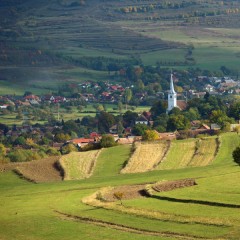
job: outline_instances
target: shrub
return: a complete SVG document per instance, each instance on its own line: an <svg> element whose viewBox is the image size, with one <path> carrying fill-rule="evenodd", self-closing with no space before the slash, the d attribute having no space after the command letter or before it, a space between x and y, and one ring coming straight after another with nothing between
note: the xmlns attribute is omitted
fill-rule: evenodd
<svg viewBox="0 0 240 240"><path fill-rule="evenodd" d="M100 146L104 148L113 147L111 146L116 146L116 143L113 136L111 135L103 135L101 140L100 142Z"/></svg>
<svg viewBox="0 0 240 240"><path fill-rule="evenodd" d="M80 151L88 151L100 149L101 147L100 143L90 143L86 145L82 147L81 147Z"/></svg>
<svg viewBox="0 0 240 240"><path fill-rule="evenodd" d="M143 138L142 139L146 141L153 141L159 139L159 135L157 131L153 130L145 130L143 136Z"/></svg>
<svg viewBox="0 0 240 240"><path fill-rule="evenodd" d="M73 151L77 152L78 150L78 148L72 143L71 143L64 145L61 149L61 153L63 154L67 154L71 152L75 152Z"/></svg>
<svg viewBox="0 0 240 240"><path fill-rule="evenodd" d="M238 147L233 151L232 155L235 162L239 165L240 165L240 147Z"/></svg>
<svg viewBox="0 0 240 240"><path fill-rule="evenodd" d="M51 147L47 149L46 154L50 156L56 156L60 155L60 152L56 149Z"/></svg>

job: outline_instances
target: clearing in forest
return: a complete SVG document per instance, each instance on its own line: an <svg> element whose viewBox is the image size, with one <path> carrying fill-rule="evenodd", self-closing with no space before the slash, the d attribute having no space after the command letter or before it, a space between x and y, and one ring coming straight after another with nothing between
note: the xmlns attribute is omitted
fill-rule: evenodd
<svg viewBox="0 0 240 240"><path fill-rule="evenodd" d="M188 139L186 140L178 140L172 141L170 148L168 153L161 163L159 164L158 169L158 170L171 169L175 169L182 168L186 167L191 160L195 152L196 139Z"/></svg>
<svg viewBox="0 0 240 240"><path fill-rule="evenodd" d="M82 179L90 177L94 168L95 164L100 152L100 150L92 150L94 151L80 152L71 152L71 153L60 158L59 162L60 166L63 171L64 175L64 180L71 180Z"/></svg>
<svg viewBox="0 0 240 240"><path fill-rule="evenodd" d="M166 154L170 146L170 142L168 141L158 141L156 142L136 142L134 146L133 146L135 149L127 164L125 168L122 169L121 173L131 173L144 172L152 170L160 163Z"/></svg>

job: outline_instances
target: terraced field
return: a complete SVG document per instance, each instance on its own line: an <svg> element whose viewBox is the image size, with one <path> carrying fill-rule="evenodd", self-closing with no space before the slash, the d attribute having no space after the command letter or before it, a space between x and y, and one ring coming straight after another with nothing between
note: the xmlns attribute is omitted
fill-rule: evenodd
<svg viewBox="0 0 240 240"><path fill-rule="evenodd" d="M172 141L171 144L169 151L166 156L161 163L161 164L158 165L157 169L161 170L168 169L175 169L187 167L190 162L195 152L196 140L194 139L189 139L187 140L182 140Z"/></svg>
<svg viewBox="0 0 240 240"><path fill-rule="evenodd" d="M119 174L120 170L130 155L130 146L119 146L105 150L100 154L95 170L90 178L81 180L34 184L18 177L15 173L11 172L0 173L0 189L1 193L0 202L0 239L9 240L15 239L24 240L28 239L35 240L64 240L69 239L110 240L114 239L123 240L135 239L140 240L151 240L156 239L165 240L184 239L198 240L203 239L220 240L236 240L240 238L240 217L239 212L240 204L240 181L240 168L233 161L231 154L236 145L240 144L240 136L234 133L220 135L219 151L213 163L207 166L191 167L179 169L150 171L143 173ZM122 198L122 203L118 200L107 202L101 200L101 191L108 191L113 188L126 194L132 190L141 190L143 186L147 187L157 182L166 182L170 181L171 185L175 184L175 180L195 179L197 185L165 192L152 192L151 196L147 198L136 194L131 198ZM174 150L172 145L168 154Z"/></svg>
<svg viewBox="0 0 240 240"><path fill-rule="evenodd" d="M170 142L164 141L160 141L158 142L149 143L139 142L135 143L134 149L135 147L135 149L127 164L125 168L121 170L121 173L132 173L143 172L147 171L152 170L160 163L168 150L169 146L170 146Z"/></svg>
<svg viewBox="0 0 240 240"><path fill-rule="evenodd" d="M90 177L96 164L97 159L100 153L100 150L94 150L96 151L78 152L72 152L60 158L58 162L59 162L60 167L63 171L64 176L64 180L73 180L82 179Z"/></svg>
<svg viewBox="0 0 240 240"><path fill-rule="evenodd" d="M137 143L136 148L134 152L129 160L127 166L120 172L123 173L143 172L155 169L161 170L172 169L177 169L189 167L203 166L207 166L213 162L218 150L218 139L215 137L208 137L210 138L195 139L179 140L168 142L142 143Z"/></svg>
<svg viewBox="0 0 240 240"><path fill-rule="evenodd" d="M213 162L214 159L218 150L218 139L214 137L215 138L204 138L197 140L195 150L194 155L190 162L189 164L188 162L188 166L206 166Z"/></svg>

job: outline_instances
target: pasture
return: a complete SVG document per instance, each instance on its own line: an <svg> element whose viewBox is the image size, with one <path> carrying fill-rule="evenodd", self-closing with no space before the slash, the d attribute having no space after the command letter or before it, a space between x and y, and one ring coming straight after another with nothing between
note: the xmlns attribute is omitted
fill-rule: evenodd
<svg viewBox="0 0 240 240"><path fill-rule="evenodd" d="M238 180L240 176L240 168L233 161L231 155L232 150L240 143L239 135L232 133L221 135L219 148L213 163L207 166L200 166L177 169L157 170L140 173L118 174L130 154L130 146L119 146L103 150L98 158L95 170L90 178L76 181L53 182L34 184L21 179L12 172L6 172L0 173L1 205L0 212L1 216L0 223L0 238L8 240L17 238L21 240L68 239L117 239L121 240L128 239L185 239L219 239L234 240L239 239L240 234L239 215L239 192L240 184ZM174 180L194 177L198 185L187 188L183 188L161 193L154 192L152 196L123 200L123 206L117 201L107 203L99 201L82 201L102 188L126 185L147 184L165 180ZM169 151L173 151L172 145ZM190 141L190 150L192 142Z"/></svg>
<svg viewBox="0 0 240 240"><path fill-rule="evenodd" d="M158 51L145 52L140 54L144 64L154 65L158 62L170 63L177 62L184 62L188 47L192 47L192 56L196 62L194 66L210 70L219 70L221 66L225 66L231 69L237 69L240 63L239 52L240 52L239 41L240 36L238 30L234 28L225 29L225 28L184 27L175 27L175 28L163 26L158 26L157 23L150 23L142 24L144 23L131 24L126 21L121 23L127 28L137 31L146 36L154 37L166 41L172 41L180 44L184 44L184 46L173 49L169 49Z"/></svg>

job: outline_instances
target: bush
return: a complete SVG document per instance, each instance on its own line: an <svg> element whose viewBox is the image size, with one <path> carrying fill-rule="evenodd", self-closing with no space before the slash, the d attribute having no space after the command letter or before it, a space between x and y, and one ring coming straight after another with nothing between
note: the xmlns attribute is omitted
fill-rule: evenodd
<svg viewBox="0 0 240 240"><path fill-rule="evenodd" d="M232 155L235 162L239 165L240 165L240 147L238 147L233 151Z"/></svg>
<svg viewBox="0 0 240 240"><path fill-rule="evenodd" d="M46 154L50 156L56 156L60 155L60 153L57 149L53 148L52 149L51 147L47 149Z"/></svg>
<svg viewBox="0 0 240 240"><path fill-rule="evenodd" d="M100 141L100 145L102 148L106 148L116 146L116 143L113 136L111 135L103 135L101 140Z"/></svg>
<svg viewBox="0 0 240 240"><path fill-rule="evenodd" d="M46 156L45 152L41 150L39 151L34 151L22 149L15 149L7 155L11 162L23 162L35 160L38 160L42 158L46 157Z"/></svg>
<svg viewBox="0 0 240 240"><path fill-rule="evenodd" d="M71 143L64 145L61 149L61 153L63 154L67 154L71 152L77 152L78 150L78 148L72 143Z"/></svg>
<svg viewBox="0 0 240 240"><path fill-rule="evenodd" d="M100 149L101 147L100 143L90 143L86 145L82 147L81 147L80 151L88 151Z"/></svg>

